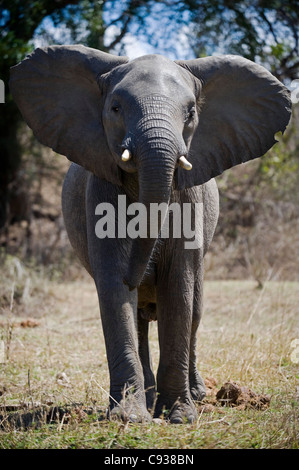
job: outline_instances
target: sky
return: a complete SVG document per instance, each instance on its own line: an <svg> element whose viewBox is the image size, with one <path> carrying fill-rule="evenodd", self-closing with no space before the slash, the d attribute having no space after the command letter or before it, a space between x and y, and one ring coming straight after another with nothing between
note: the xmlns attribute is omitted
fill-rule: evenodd
<svg viewBox="0 0 299 470"><path fill-rule="evenodd" d="M161 10L161 6L157 4L152 7L150 16L145 13L143 19L146 25L143 33L138 31L139 23L133 19L130 24L130 30L126 34L121 43L109 52L116 54L126 55L131 59L147 54L159 53L165 55L172 60L193 58L192 50L188 43L187 34L188 29L186 25L182 25L178 31L173 31L173 23L169 19L169 12L164 10L164 15ZM55 27L51 19L46 17L36 32L33 42L35 47L42 47L48 44L47 34L42 36L38 35L41 29L47 32L50 38L59 44L72 44L70 33L64 25ZM119 17L124 7L124 2L113 1L113 9L108 1L105 5L104 18L106 24L110 24L115 19ZM120 33L120 27L114 24L106 29L104 40L106 46L112 43L113 39ZM82 39L85 32L84 25L82 25ZM149 37L152 38L155 45L150 44ZM185 20L188 13L184 12L182 16ZM168 41L164 40L167 36Z"/></svg>
<svg viewBox="0 0 299 470"><path fill-rule="evenodd" d="M158 51L146 42L136 38L132 33L127 33L123 41L124 51L125 55L126 55L131 59L133 59L143 55L155 53ZM107 47L111 43L115 37L119 34L120 30L117 26L111 25L113 26L108 27L105 33L104 39L104 43ZM121 46L117 46L111 53L118 53Z"/></svg>
<svg viewBox="0 0 299 470"><path fill-rule="evenodd" d="M131 32L127 33L122 43L123 53L131 59L133 59L143 55L149 54L160 53L165 55L172 60L185 59L193 58L192 52L188 44L187 31L185 31L186 27L183 26L179 33L179 39L176 44L175 50L162 47L159 45L155 47L147 42L146 39L139 38L137 39ZM104 45L109 45L118 34L121 31L115 26L111 26L106 29ZM120 45L110 52L118 54L120 50Z"/></svg>
<svg viewBox="0 0 299 470"><path fill-rule="evenodd" d="M144 10L143 16L144 26L143 31L138 31L139 23L133 19L130 24L130 32L124 37L122 45L124 51L127 56L132 59L145 54L160 53L165 55L173 60L193 58L192 52L187 40L186 34L188 29L186 25L178 25L179 31L173 30L175 21L179 16L186 24L190 13L186 10L179 15L171 9L157 3L152 3L150 15ZM119 17L123 10L126 2L118 1L113 1L113 9L110 2L105 2L105 8L103 16L106 23L107 24ZM119 34L120 30L114 25L107 28L105 35L105 40L107 45L111 43L111 40ZM118 46L114 52L119 52L120 46ZM150 42L156 43L152 46ZM148 41L150 37L153 41Z"/></svg>

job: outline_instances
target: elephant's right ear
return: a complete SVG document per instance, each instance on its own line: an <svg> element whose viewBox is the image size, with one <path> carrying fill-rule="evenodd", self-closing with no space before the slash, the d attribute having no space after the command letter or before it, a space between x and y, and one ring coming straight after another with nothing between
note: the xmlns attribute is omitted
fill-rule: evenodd
<svg viewBox="0 0 299 470"><path fill-rule="evenodd" d="M39 141L100 177L116 184L120 184L119 170L110 153L106 140L101 118L103 101L98 84L99 77L108 72L119 65L128 62L128 58L116 56L80 45L73 46L53 46L37 49L17 65L11 68L10 90L25 120Z"/></svg>

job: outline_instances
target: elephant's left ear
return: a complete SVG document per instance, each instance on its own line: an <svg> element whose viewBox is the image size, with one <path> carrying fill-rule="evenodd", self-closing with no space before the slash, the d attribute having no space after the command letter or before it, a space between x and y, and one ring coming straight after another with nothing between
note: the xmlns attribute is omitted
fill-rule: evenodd
<svg viewBox="0 0 299 470"><path fill-rule="evenodd" d="M177 172L176 187L180 190L204 183L231 167L264 155L276 142L274 135L279 131L284 132L291 115L291 105L290 94L285 86L263 67L239 56L226 55L228 56L210 57L185 61L175 62L186 69L199 79L202 85L202 94L203 102L199 115L199 121L190 148L188 159L192 164L192 171L187 171L179 168Z"/></svg>

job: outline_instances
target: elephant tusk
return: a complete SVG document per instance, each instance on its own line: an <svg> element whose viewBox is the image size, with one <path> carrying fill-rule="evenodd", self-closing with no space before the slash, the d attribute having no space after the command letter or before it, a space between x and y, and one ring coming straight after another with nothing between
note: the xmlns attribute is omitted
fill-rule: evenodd
<svg viewBox="0 0 299 470"><path fill-rule="evenodd" d="M127 149L125 149L122 154L122 161L126 162L131 159L132 156L130 151Z"/></svg>
<svg viewBox="0 0 299 470"><path fill-rule="evenodd" d="M180 166L186 170L191 170L192 168L192 164L187 160L185 156L181 156L178 161Z"/></svg>

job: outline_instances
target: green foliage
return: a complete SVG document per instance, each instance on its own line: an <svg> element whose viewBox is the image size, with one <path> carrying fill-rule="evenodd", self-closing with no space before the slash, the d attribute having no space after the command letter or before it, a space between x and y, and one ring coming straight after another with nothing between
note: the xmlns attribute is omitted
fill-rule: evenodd
<svg viewBox="0 0 299 470"><path fill-rule="evenodd" d="M298 185L299 163L299 139L297 134L298 124L298 108L294 104L292 118L289 126L283 136L278 137L279 142L273 146L259 162L259 186L266 186L269 190L273 189L272 197L282 198L285 199L293 199L295 203L298 193L297 187Z"/></svg>
<svg viewBox="0 0 299 470"><path fill-rule="evenodd" d="M60 44L71 43L80 43L97 49L106 50L103 39L106 28L103 18L103 3L96 0L80 0L74 5L70 3L65 8L57 10L47 18L53 23L53 32L51 33L48 28L48 23L42 23L40 27L36 30L35 37L42 40L46 43ZM58 28L61 31L59 39L54 33Z"/></svg>
<svg viewBox="0 0 299 470"><path fill-rule="evenodd" d="M236 2L229 0L198 1L184 2L190 11L194 34L193 45L195 54L199 55L204 51L210 53L217 51L224 53L230 53L239 54L249 59L271 65L272 72L282 80L297 78L299 66L298 56L299 14L299 6L297 1L291 0L286 1L282 0L265 1L261 0L244 0Z"/></svg>
<svg viewBox="0 0 299 470"><path fill-rule="evenodd" d="M286 189L286 184L288 181L290 185L295 182L293 177L295 176L299 169L299 161L298 156L286 151L283 147L275 146L272 151L271 149L266 156L261 160L260 171L264 177L265 181L272 183L276 188L284 179L284 189ZM297 175L296 178L297 181Z"/></svg>
<svg viewBox="0 0 299 470"><path fill-rule="evenodd" d="M87 22L88 28L87 26L88 34L85 40L86 45L95 48L106 51L106 48L104 45L104 35L106 27L103 19L102 12L102 5L100 1L91 2L87 0L84 0L83 5L82 15L83 19Z"/></svg>

